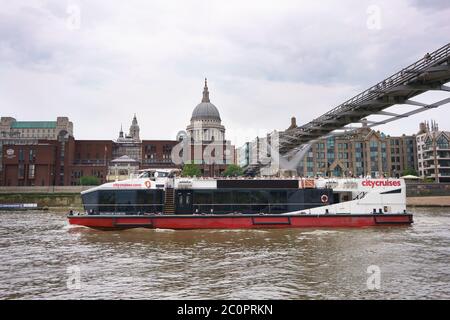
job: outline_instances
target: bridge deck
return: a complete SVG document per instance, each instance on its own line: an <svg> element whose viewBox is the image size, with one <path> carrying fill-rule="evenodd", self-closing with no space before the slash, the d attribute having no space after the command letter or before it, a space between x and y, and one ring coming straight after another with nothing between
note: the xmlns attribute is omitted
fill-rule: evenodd
<svg viewBox="0 0 450 320"><path fill-rule="evenodd" d="M398 115L381 111L397 104L408 104L419 106L420 112L450 102L450 98L435 104L427 105L409 100L413 97L430 90L441 90L450 91L450 87L443 85L450 81L450 43L449 43L414 63L383 80L310 122L290 132L280 143L280 150L282 154L302 144L324 136L335 130L359 121L368 116L376 114L391 116L392 121L411 115L407 113ZM384 119L380 124L390 122Z"/></svg>

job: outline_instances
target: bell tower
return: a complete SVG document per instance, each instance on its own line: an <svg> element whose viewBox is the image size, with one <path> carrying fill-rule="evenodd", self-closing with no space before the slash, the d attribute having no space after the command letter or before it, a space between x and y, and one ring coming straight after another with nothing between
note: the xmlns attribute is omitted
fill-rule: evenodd
<svg viewBox="0 0 450 320"><path fill-rule="evenodd" d="M129 135L132 139L138 141L140 140L140 136L139 135L140 129L137 121L136 114L134 114L134 115L131 126L130 125Z"/></svg>

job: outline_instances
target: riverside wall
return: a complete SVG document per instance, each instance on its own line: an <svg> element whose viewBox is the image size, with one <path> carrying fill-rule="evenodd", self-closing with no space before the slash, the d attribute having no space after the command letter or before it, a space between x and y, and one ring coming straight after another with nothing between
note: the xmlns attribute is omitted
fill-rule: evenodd
<svg viewBox="0 0 450 320"><path fill-rule="evenodd" d="M81 210L82 204L80 193L82 191L91 188L87 186L68 186L42 187L0 187L0 204L34 203L36 203L39 209L56 209L65 211L70 209L77 210Z"/></svg>
<svg viewBox="0 0 450 320"><path fill-rule="evenodd" d="M406 191L407 197L427 197L446 196L450 196L450 183L406 183Z"/></svg>

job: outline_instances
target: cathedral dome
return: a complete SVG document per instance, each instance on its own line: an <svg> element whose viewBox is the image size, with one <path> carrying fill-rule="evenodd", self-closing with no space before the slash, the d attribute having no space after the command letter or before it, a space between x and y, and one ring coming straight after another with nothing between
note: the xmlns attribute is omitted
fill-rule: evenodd
<svg viewBox="0 0 450 320"><path fill-rule="evenodd" d="M202 102L196 106L192 114L191 120L212 120L221 121L220 115L218 110L212 103L208 102Z"/></svg>
<svg viewBox="0 0 450 320"><path fill-rule="evenodd" d="M201 103L197 105L193 111L191 119L191 121L198 120L212 120L220 122L221 120L219 112L215 105L210 102L209 97L209 93L207 85L207 81L205 78L205 85L203 93L203 98Z"/></svg>

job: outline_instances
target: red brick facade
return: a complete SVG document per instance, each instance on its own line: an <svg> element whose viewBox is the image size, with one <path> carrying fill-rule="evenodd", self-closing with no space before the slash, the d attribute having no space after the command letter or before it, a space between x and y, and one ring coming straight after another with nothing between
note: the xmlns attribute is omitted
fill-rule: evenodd
<svg viewBox="0 0 450 320"><path fill-rule="evenodd" d="M171 156L172 148L177 145L178 141L172 140L142 140L142 157L141 168L165 168L178 167L171 161Z"/></svg>
<svg viewBox="0 0 450 320"><path fill-rule="evenodd" d="M2 177L3 184L7 186L38 186L61 185L66 185L70 184L68 173L73 160L74 139L71 137L64 141L46 140L39 140L37 144L21 145L4 145L2 151L3 164Z"/></svg>
<svg viewBox="0 0 450 320"><path fill-rule="evenodd" d="M39 140L37 144L23 145L16 144L12 145L4 144L2 150L3 167L1 171L1 183L6 186L26 186L79 185L81 176L96 176L101 183L105 183L110 162L113 158L112 153L115 143L111 140L75 140L71 136L64 141L48 140ZM171 160L171 148L178 143L173 140L144 140L142 144L142 159L135 159L141 162L140 168L161 168L176 167Z"/></svg>
<svg viewBox="0 0 450 320"><path fill-rule="evenodd" d="M108 171L108 166L112 158L113 141L109 140L75 140L74 160L70 170L70 185L80 185L80 178L84 176L94 176L98 178L101 183L105 183Z"/></svg>

